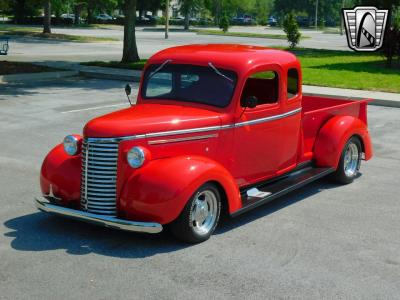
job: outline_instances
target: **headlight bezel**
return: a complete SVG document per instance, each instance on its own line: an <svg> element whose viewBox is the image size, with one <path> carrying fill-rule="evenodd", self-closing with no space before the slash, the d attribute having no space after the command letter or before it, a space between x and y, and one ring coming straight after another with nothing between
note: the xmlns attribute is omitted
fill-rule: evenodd
<svg viewBox="0 0 400 300"><path fill-rule="evenodd" d="M64 152L70 156L74 156L78 154L79 152L79 140L76 136L72 135L68 135L64 138L63 142Z"/></svg>
<svg viewBox="0 0 400 300"><path fill-rule="evenodd" d="M133 146L127 153L127 154L126 158L129 165L131 167L135 169L139 168L143 165L146 160L146 150L139 146Z"/></svg>

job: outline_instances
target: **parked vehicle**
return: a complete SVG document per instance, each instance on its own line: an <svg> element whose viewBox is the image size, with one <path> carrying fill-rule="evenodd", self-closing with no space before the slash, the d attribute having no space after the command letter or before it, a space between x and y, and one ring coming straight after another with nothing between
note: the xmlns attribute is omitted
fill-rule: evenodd
<svg viewBox="0 0 400 300"><path fill-rule="evenodd" d="M69 19L74 20L75 18L75 14L71 14L65 13L66 14L62 14L61 17L63 19Z"/></svg>
<svg viewBox="0 0 400 300"><path fill-rule="evenodd" d="M327 175L339 183L347 184L357 178L362 158L368 161L372 155L372 147L367 125L367 100L341 100L333 98L302 95L300 64L296 56L288 52L260 47L239 45L190 45L166 49L149 58L144 70L136 105L95 118L87 123L82 134L69 135L47 155L42 165L40 183L43 196L35 198L39 210L95 223L101 225L131 231L158 233L167 225L175 236L185 241L195 243L207 240L216 228L221 212L235 217ZM129 84L125 90L130 94Z"/></svg>
<svg viewBox="0 0 400 300"><path fill-rule="evenodd" d="M7 37L5 38L0 37L0 55L7 55L9 50L9 39Z"/></svg>
<svg viewBox="0 0 400 300"><path fill-rule="evenodd" d="M138 20L146 22L150 21L150 19L148 17L144 16L140 16L138 19Z"/></svg>
<svg viewBox="0 0 400 300"><path fill-rule="evenodd" d="M115 20L115 18L107 14L103 13L104 14L100 14L95 17L96 20L103 21L110 21Z"/></svg>
<svg viewBox="0 0 400 300"><path fill-rule="evenodd" d="M269 26L274 27L278 25L278 21L274 16L270 16L268 19L268 22L267 22Z"/></svg>
<svg viewBox="0 0 400 300"><path fill-rule="evenodd" d="M300 27L309 27L311 23L312 24L309 18L304 16L297 16L296 19L297 22Z"/></svg>
<svg viewBox="0 0 400 300"><path fill-rule="evenodd" d="M233 26L234 25L255 25L256 23L256 21L250 16L244 15L246 16L239 16L232 18L231 22Z"/></svg>

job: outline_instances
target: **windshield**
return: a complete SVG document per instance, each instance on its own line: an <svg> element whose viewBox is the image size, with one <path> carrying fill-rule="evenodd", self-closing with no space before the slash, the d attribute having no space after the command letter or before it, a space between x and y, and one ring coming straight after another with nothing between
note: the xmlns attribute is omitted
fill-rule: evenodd
<svg viewBox="0 0 400 300"><path fill-rule="evenodd" d="M195 102L220 107L226 107L230 102L236 85L237 77L235 72L223 69L216 68L212 65L208 66L198 66L182 64L175 64L169 63L160 68L161 65L152 65L147 68L145 75L142 91L142 99L165 99L186 102Z"/></svg>

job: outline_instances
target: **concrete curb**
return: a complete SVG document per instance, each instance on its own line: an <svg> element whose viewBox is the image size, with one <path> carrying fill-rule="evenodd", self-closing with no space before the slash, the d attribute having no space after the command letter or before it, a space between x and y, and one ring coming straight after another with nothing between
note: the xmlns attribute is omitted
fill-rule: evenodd
<svg viewBox="0 0 400 300"><path fill-rule="evenodd" d="M395 100L381 99L377 99L364 97L344 96L336 95L332 95L328 93L324 94L320 93L309 93L305 92L302 94L312 96L329 97L330 97L338 99L342 99L361 100L369 99L373 100L369 103L369 105L380 106L391 107L400 108L400 101Z"/></svg>
<svg viewBox="0 0 400 300"><path fill-rule="evenodd" d="M51 79L55 79L69 77L77 76L79 73L78 71L71 70L73 71L56 71L52 72L30 73L13 74L9 75L0 75L0 84L14 83L31 81L35 81Z"/></svg>
<svg viewBox="0 0 400 300"><path fill-rule="evenodd" d="M399 101L389 100L374 99L371 103L370 101L370 105L380 106L391 107L400 108L400 103Z"/></svg>
<svg viewBox="0 0 400 300"><path fill-rule="evenodd" d="M400 108L400 93L395 93L385 92L364 90L346 89L330 87L315 86L307 85L303 85L303 94L305 95L326 96L334 98L343 99L362 100L367 99L371 99L370 105L383 106Z"/></svg>
<svg viewBox="0 0 400 300"><path fill-rule="evenodd" d="M127 74L122 74L120 73L116 74L108 72L100 72L93 70L86 70L82 69L79 71L79 75L90 78L102 79L115 80L131 82L139 82L141 77L141 73L140 71L132 73L132 71L127 71Z"/></svg>

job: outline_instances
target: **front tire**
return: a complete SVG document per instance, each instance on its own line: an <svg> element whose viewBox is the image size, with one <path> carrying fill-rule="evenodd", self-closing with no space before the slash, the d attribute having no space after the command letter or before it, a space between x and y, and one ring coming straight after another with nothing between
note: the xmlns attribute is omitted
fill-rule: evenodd
<svg viewBox="0 0 400 300"><path fill-rule="evenodd" d="M221 209L221 197L218 189L214 184L206 183L197 190L185 206L182 212L178 218L170 224L170 229L174 236L183 241L191 243L199 243L207 240L214 231L218 223Z"/></svg>
<svg viewBox="0 0 400 300"><path fill-rule="evenodd" d="M348 184L354 181L355 177L357 177L361 163L362 148L359 138L352 136L348 141L344 147L342 153L337 170L332 174L332 179L339 183L344 184Z"/></svg>

